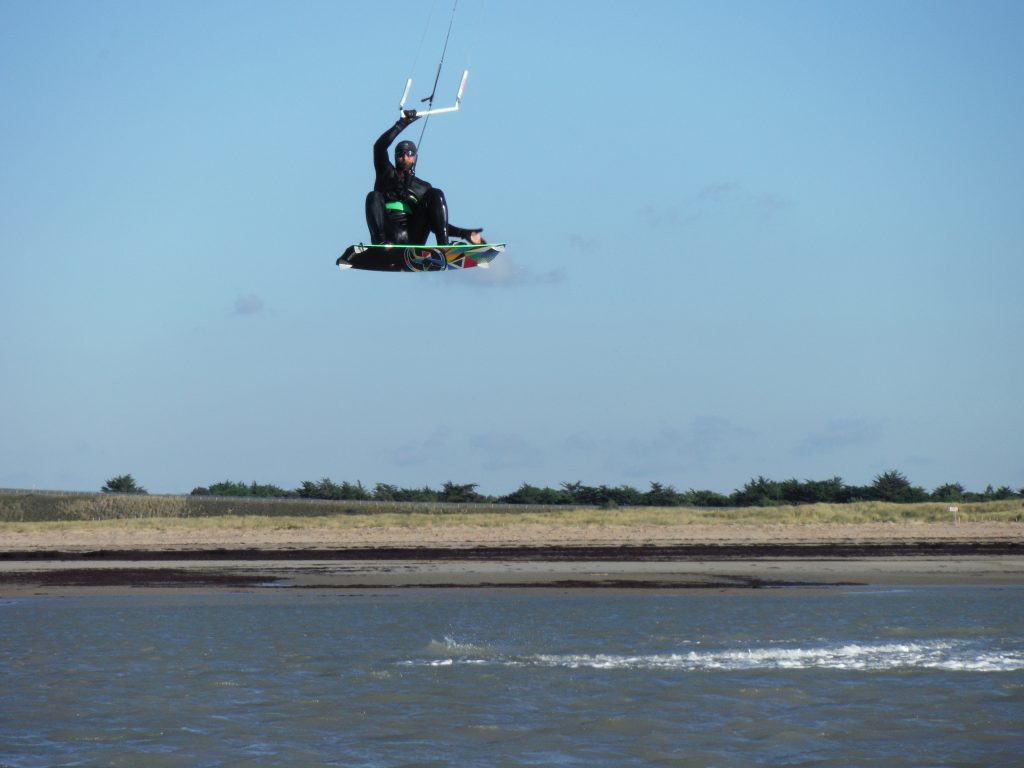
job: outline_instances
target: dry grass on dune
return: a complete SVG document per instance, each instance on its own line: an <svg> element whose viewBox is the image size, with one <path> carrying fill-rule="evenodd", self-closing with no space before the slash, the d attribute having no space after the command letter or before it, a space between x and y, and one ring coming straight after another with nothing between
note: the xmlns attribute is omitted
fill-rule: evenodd
<svg viewBox="0 0 1024 768"><path fill-rule="evenodd" d="M953 520L947 503L898 504L871 502L837 505L824 504L753 508L626 508L609 510L590 508L528 508L460 505L429 511L378 506L354 510L349 502L311 507L299 503L266 515L269 506L236 500L223 507L223 513L195 515L188 497L94 496L66 499L60 507L58 520L19 519L18 509L0 506L0 534L105 529L109 531L220 531L253 532L320 531L324 533L374 529L415 530L463 527L486 528L510 528L516 526L575 528L701 526L713 525L748 526L856 525L886 523L948 523ZM1024 523L1024 499L959 505L960 522Z"/></svg>

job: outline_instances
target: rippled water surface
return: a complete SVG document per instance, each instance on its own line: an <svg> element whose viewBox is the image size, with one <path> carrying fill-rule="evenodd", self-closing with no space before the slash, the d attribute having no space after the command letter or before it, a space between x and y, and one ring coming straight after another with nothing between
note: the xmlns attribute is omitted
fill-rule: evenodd
<svg viewBox="0 0 1024 768"><path fill-rule="evenodd" d="M781 590L742 594L662 594L652 592L421 590L353 594L275 591L17 599L0 602L0 765L27 768L39 766L863 766L1020 766L1024 745L1024 590L1017 588L948 588L858 592Z"/></svg>

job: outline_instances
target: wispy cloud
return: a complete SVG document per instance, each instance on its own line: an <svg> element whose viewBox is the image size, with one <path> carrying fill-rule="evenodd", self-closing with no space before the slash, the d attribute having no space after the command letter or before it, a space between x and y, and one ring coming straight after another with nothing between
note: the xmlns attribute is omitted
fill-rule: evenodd
<svg viewBox="0 0 1024 768"><path fill-rule="evenodd" d="M716 212L724 211L737 216L752 216L764 220L771 219L790 206L789 201L776 193L752 192L735 183L726 181L705 185L694 196L680 200L676 206L663 206L647 205L640 208L637 213L643 224L651 229L676 229L696 222Z"/></svg>
<svg viewBox="0 0 1024 768"><path fill-rule="evenodd" d="M477 268L467 271L465 283L481 286L514 287L557 284L566 281L566 270L560 266L549 269L537 269L523 264L519 259L505 255L497 258L485 269ZM543 261L543 254L538 254L537 258L538 262Z"/></svg>
<svg viewBox="0 0 1024 768"><path fill-rule="evenodd" d="M450 470L454 456L458 458L459 465L477 467L487 471L536 468L542 464L542 451L527 439L515 433L495 430L468 434L457 432L445 427L438 427L423 436L406 441L394 450L392 458L396 465L403 468L413 468L434 473Z"/></svg>
<svg viewBox="0 0 1024 768"><path fill-rule="evenodd" d="M820 429L809 434L799 443L797 450L800 455L809 455L819 453L829 453L848 448L875 444L881 441L885 434L887 425L885 419L848 418L828 420Z"/></svg>
<svg viewBox="0 0 1024 768"><path fill-rule="evenodd" d="M638 213L643 223L647 228L658 229L674 229L699 217L692 212L685 212L684 208L664 207L649 205L640 208Z"/></svg>
<svg viewBox="0 0 1024 768"><path fill-rule="evenodd" d="M260 314L265 311L265 304L261 297L251 294L237 297L234 306L234 314L241 316L248 316Z"/></svg>
<svg viewBox="0 0 1024 768"><path fill-rule="evenodd" d="M607 469L633 478L656 479L683 475L732 456L736 451L737 442L747 439L751 434L750 430L721 417L710 416L695 418L683 426L666 426L649 433L635 435L627 439L575 433L562 441L561 447L566 453L584 456L591 462L596 455Z"/></svg>
<svg viewBox="0 0 1024 768"><path fill-rule="evenodd" d="M450 452L451 438L450 431L446 428L438 428L419 439L408 441L398 446L395 451L394 458L395 463L401 467L411 467L427 465L433 463L444 464L444 455Z"/></svg>
<svg viewBox="0 0 1024 768"><path fill-rule="evenodd" d="M789 208L791 204L789 200L781 196L769 193L756 195L750 199L750 203L757 214L766 219L771 219Z"/></svg>
<svg viewBox="0 0 1024 768"><path fill-rule="evenodd" d="M737 426L725 418L709 416L695 418L687 425L683 427L664 426L652 434L631 440L627 446L630 455L647 460L665 458L674 463L699 463L707 460L718 453L730 440L748 435L750 431Z"/></svg>
<svg viewBox="0 0 1024 768"><path fill-rule="evenodd" d="M573 233L569 235L569 247L574 250L590 253L601 250L601 242L598 238L578 233Z"/></svg>
<svg viewBox="0 0 1024 768"><path fill-rule="evenodd" d="M539 450L528 441L517 435L510 433L493 431L472 435L468 441L473 452L483 458L481 465L485 470L492 470L536 467L539 463Z"/></svg>
<svg viewBox="0 0 1024 768"><path fill-rule="evenodd" d="M718 203L728 199L738 193L739 187L735 184L731 182L723 182L707 185L698 192L696 199L701 202L714 203Z"/></svg>

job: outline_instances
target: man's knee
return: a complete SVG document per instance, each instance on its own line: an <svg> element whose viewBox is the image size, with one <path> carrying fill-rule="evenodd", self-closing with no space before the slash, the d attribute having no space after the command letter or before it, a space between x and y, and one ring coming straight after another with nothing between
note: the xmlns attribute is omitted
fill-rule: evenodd
<svg viewBox="0 0 1024 768"><path fill-rule="evenodd" d="M432 188L425 193L421 202L428 206L444 205L446 203L443 191L437 188Z"/></svg>
<svg viewBox="0 0 1024 768"><path fill-rule="evenodd" d="M372 191L366 196L365 208L366 216L371 242L377 243L384 242L387 238L387 230L385 206L385 202L383 194L377 191Z"/></svg>

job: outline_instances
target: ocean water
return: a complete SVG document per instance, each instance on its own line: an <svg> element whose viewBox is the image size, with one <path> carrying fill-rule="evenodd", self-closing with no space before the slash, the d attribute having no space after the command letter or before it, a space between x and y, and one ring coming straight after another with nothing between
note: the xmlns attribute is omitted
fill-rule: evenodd
<svg viewBox="0 0 1024 768"><path fill-rule="evenodd" d="M42 597L0 600L0 765L21 768L72 766L908 766L1019 766L1024 764L1024 589L1003 587L878 590L761 590L749 593L686 593L518 590L400 590L360 593L265 590L243 593L139 593L126 596Z"/></svg>

